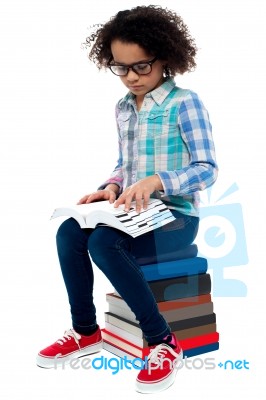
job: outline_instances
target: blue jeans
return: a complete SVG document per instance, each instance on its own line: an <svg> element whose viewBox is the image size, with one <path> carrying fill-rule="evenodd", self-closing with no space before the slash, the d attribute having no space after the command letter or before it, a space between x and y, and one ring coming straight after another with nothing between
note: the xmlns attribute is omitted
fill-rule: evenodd
<svg viewBox="0 0 266 400"><path fill-rule="evenodd" d="M63 277L67 290L70 306L73 327L79 334L88 334L97 328L96 309L93 300L93 288L94 278L91 258L95 264L105 275L134 313L146 339L150 343L158 342L170 333L170 328L158 309L155 299L136 259L144 257L158 256L184 248L193 242L197 234L199 219L182 214L177 211L173 211L176 220L162 227L138 237L134 238L118 230L105 226L99 226L94 229L81 229L77 222L71 218L63 222L59 228L56 236L58 255Z"/></svg>

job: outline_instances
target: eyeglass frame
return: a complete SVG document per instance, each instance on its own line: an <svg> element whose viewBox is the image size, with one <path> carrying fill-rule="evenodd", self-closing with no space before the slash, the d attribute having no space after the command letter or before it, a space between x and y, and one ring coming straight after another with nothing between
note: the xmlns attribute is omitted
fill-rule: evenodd
<svg viewBox="0 0 266 400"><path fill-rule="evenodd" d="M138 75L147 75L152 72L152 66L158 59L158 57L154 57L152 60L143 62L139 62L128 65L120 64L111 64L111 61L108 62L107 66L111 71L114 75L122 77L124 77L128 75L130 69ZM144 74L137 72L134 68L134 66L139 65L143 65L141 64L146 64L150 66L150 71L146 73L142 73ZM116 74L111 68L112 66L128 68L126 74L120 75Z"/></svg>

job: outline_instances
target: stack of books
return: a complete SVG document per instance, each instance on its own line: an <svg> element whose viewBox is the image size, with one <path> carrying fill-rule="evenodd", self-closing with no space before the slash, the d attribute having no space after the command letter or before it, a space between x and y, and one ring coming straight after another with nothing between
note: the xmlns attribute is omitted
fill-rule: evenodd
<svg viewBox="0 0 266 400"><path fill-rule="evenodd" d="M219 346L219 335L217 331L216 316L211 295L211 281L206 258L197 257L197 246L193 244L184 250L163 256L160 260L156 259L138 259L145 277L155 297L159 310L178 339L183 350L184 357L191 357L217 350ZM105 294L109 310L105 314L105 326L102 330L104 349L120 357L126 356L130 359L139 358L144 359L149 353L149 348L135 315L123 299L117 292Z"/></svg>

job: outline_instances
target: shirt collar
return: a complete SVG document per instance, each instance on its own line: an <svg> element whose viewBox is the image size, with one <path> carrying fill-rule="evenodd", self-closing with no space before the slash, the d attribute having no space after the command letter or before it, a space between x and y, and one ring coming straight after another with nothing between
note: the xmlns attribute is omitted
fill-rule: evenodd
<svg viewBox="0 0 266 400"><path fill-rule="evenodd" d="M159 105L161 105L166 98L173 89L175 87L175 83L174 79L170 78L169 78L160 86L152 91L146 94L145 97L152 97L155 102Z"/></svg>
<svg viewBox="0 0 266 400"><path fill-rule="evenodd" d="M161 105L165 99L172 90L176 85L174 79L172 78L168 78L162 85L150 92L145 95L145 99L150 97L159 105ZM135 104L135 96L132 92L128 92L126 96L122 99L120 104L126 102L130 104Z"/></svg>

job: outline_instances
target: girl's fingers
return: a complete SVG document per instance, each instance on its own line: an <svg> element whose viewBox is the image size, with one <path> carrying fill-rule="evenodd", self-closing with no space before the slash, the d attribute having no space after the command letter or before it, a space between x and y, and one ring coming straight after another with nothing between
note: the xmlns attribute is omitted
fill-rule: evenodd
<svg viewBox="0 0 266 400"><path fill-rule="evenodd" d="M109 198L110 203L113 203L114 202L116 198L116 194L112 191L110 190L100 190L96 192L94 192L92 193L84 196L79 200L77 204L87 204L97 200L108 200Z"/></svg>

